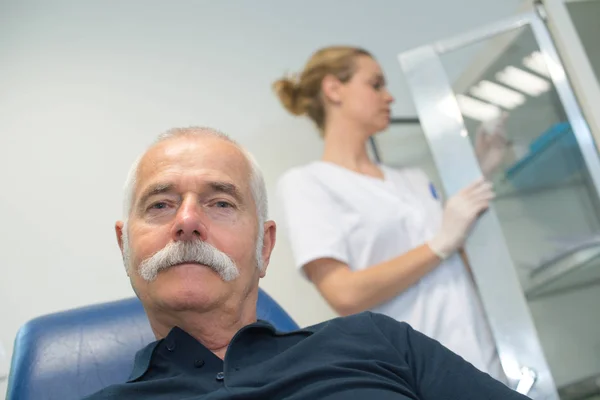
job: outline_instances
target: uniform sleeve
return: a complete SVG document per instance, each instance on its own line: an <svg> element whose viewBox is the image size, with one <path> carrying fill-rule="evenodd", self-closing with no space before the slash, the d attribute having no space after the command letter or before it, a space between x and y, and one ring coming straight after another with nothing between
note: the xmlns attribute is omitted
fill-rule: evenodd
<svg viewBox="0 0 600 400"><path fill-rule="evenodd" d="M525 400L529 398L518 393L478 369L436 341L411 328L408 324L399 322L387 316L372 313L371 315L376 325L397 351L402 358L408 362L413 376L416 390L422 400L454 399L469 400Z"/></svg>
<svg viewBox="0 0 600 400"><path fill-rule="evenodd" d="M331 258L347 264L349 263L349 254L345 237L343 212L339 203L330 192L326 191L317 178L304 171L298 170L292 170L285 174L277 184L277 196L281 206L284 227L291 246L296 267L301 270L309 262L323 258Z"/></svg>

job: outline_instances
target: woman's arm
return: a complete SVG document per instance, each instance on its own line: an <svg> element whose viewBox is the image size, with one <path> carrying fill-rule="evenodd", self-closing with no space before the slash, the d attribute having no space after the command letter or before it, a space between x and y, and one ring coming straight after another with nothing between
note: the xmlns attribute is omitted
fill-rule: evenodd
<svg viewBox="0 0 600 400"><path fill-rule="evenodd" d="M370 309L393 298L413 285L420 279L436 267L442 261L431 249L428 245L424 244L400 256L385 262L374 265L366 269L354 272L345 263L329 258L323 258L310 262L303 267L308 278L314 283L321 294L333 309L341 315L349 315Z"/></svg>
<svg viewBox="0 0 600 400"><path fill-rule="evenodd" d="M365 269L354 271L345 263L333 258L320 258L309 262L303 266L306 275L316 286L323 297L340 315L348 315L367 310L390 300L409 288L462 246L474 222L486 210L493 195L490 184L481 179L449 199L445 206L440 231L428 242L388 261L370 266Z"/></svg>

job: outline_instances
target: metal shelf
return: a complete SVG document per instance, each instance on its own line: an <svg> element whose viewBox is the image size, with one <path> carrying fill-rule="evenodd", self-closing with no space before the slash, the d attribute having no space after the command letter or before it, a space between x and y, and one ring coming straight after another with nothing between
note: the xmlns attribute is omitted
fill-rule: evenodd
<svg viewBox="0 0 600 400"><path fill-rule="evenodd" d="M508 180L504 178L494 183L494 187L496 194L494 201L499 201L512 198L521 197L559 190L566 188L573 188L590 185L589 183L582 174L576 174L576 175L558 182L552 183L543 183L525 188L519 189L513 187Z"/></svg>
<svg viewBox="0 0 600 400"><path fill-rule="evenodd" d="M576 140L568 123L558 123L548 129L530 144L528 153L522 158L506 168L504 174L495 184L496 192L499 198L510 197L532 194L569 187L588 184L586 177L586 171L582 156L577 146Z"/></svg>
<svg viewBox="0 0 600 400"><path fill-rule="evenodd" d="M552 258L533 270L530 274L528 282L526 282L525 295L530 300L541 297L576 290L588 286L600 284L600 237L586 243L576 246L561 253Z"/></svg>

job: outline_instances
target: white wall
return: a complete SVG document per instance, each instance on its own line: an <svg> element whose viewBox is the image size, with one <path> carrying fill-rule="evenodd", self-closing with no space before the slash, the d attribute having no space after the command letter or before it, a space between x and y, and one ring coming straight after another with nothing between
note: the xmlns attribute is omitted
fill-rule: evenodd
<svg viewBox="0 0 600 400"><path fill-rule="evenodd" d="M287 116L270 91L270 83L285 72L299 69L317 47L338 43L355 44L368 48L381 60L397 100L394 115L415 115L396 60L397 52L513 14L520 0L480 0L408 2L404 1L306 0L299 2L275 0L247 1L162 1L134 0L90 1L4 0L0 4L0 238L3 247L0 253L0 341L12 355L12 342L19 326L33 317L55 311L132 295L114 238L113 223L120 216L121 188L129 164L154 136L167 128L194 124L209 125L224 130L254 152L265 171L268 187L272 193L277 178L288 167L318 158L321 144L310 123ZM302 326L334 316L312 288L294 273L286 239L281 234L264 286Z"/></svg>

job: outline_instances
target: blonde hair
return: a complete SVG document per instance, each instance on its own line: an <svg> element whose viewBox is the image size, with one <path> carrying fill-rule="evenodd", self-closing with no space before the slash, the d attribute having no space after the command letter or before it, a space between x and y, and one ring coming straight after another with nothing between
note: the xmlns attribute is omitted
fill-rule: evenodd
<svg viewBox="0 0 600 400"><path fill-rule="evenodd" d="M333 75L342 82L347 82L353 75L355 71L355 59L359 56L373 57L370 53L361 48L348 46L331 46L319 50L311 56L304 69L296 79L290 78L283 78L273 82L273 88L285 108L293 115L307 115L317 126L322 132L325 122L325 107L321 90L322 81L328 75Z"/></svg>

